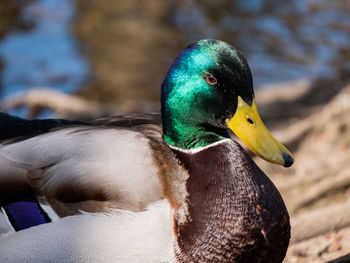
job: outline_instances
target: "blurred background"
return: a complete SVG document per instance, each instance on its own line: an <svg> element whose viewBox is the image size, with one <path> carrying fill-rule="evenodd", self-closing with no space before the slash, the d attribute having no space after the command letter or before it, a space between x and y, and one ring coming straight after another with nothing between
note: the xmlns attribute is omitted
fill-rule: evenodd
<svg viewBox="0 0 350 263"><path fill-rule="evenodd" d="M303 1L253 0L237 1L233 0L203 1L185 0L119 1L77 0L2 0L0 7L0 58L1 63L0 96L35 87L51 87L67 93L79 93L85 97L105 102L124 102L128 100L148 100L158 102L160 84L173 60L180 51L190 43L203 38L213 38L227 41L243 53L248 60L252 70L256 89L267 84L321 76L332 77L345 68L350 68L350 5L348 0L309 0Z"/></svg>
<svg viewBox="0 0 350 263"><path fill-rule="evenodd" d="M293 239L285 262L326 262L350 252L350 170L348 166L350 159L350 41L350 0L293 0L289 1L267 0L201 0L156 0L142 1L136 0L118 1L96 0L0 0L0 109L24 117L62 117L72 119L89 119L107 115L131 112L147 112L159 110L160 85L167 71L177 54L190 43L203 38L212 38L224 40L239 49L248 60L253 74L257 100L263 118L273 133L295 153L296 164L290 169L277 168L257 159L258 163L273 180L281 192L292 215Z"/></svg>

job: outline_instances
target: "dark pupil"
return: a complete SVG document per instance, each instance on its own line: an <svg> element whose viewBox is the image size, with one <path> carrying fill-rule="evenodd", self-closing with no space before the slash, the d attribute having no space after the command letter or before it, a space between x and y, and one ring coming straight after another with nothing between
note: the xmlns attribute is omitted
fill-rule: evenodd
<svg viewBox="0 0 350 263"><path fill-rule="evenodd" d="M207 75L206 76L207 82L210 84L216 84L216 78L210 74L209 74Z"/></svg>

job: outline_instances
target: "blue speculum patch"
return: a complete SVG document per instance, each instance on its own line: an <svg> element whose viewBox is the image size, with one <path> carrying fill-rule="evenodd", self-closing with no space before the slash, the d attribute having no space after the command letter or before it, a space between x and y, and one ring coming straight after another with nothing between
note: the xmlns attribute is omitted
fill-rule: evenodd
<svg viewBox="0 0 350 263"><path fill-rule="evenodd" d="M4 205L3 207L13 228L17 231L23 230L31 227L46 223L51 222L51 220L46 213L40 206L38 202L34 199L29 199L27 200L14 202Z"/></svg>

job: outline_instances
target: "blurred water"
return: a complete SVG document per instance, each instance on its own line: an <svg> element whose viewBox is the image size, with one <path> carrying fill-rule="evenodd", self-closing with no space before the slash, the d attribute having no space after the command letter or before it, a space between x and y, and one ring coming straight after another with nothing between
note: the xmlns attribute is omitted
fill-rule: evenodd
<svg viewBox="0 0 350 263"><path fill-rule="evenodd" d="M275 0L216 1L201 1L190 0L179 7L172 18L180 30L183 30L189 39L195 40L202 37L209 37L227 40L244 52L252 69L255 82L258 86L267 83L287 81L299 78L310 78L318 76L331 76L342 67L349 66L350 36L350 1L310 0L279 1Z"/></svg>
<svg viewBox="0 0 350 263"><path fill-rule="evenodd" d="M28 23L33 24L33 28L25 31L16 29L9 32L0 43L0 57L4 65L3 71L1 75L1 97L15 92L33 87L50 87L59 89L65 92L72 92L81 86L86 78L89 71L87 60L79 53L77 46L77 42L74 40L70 31L70 22L74 18L75 10L73 4L68 0L39 0L31 3L23 8L19 18L24 23Z"/></svg>
<svg viewBox="0 0 350 263"><path fill-rule="evenodd" d="M158 101L159 96L159 86L168 68L179 51L193 41L205 38L213 38L225 40L241 50L247 58L252 70L256 87L265 84L319 76L332 76L344 68L350 68L350 0L297 0L289 1L267 0L216 0L156 0L148 1L130 0L126 1L86 0L33 0L21 10L20 19L35 24L31 30L10 30L0 42L0 57L4 66L0 81L2 87L1 96L32 87L49 86L67 92L73 92L84 86L82 94L88 97L108 101L114 100L119 102L131 99L146 99Z"/></svg>

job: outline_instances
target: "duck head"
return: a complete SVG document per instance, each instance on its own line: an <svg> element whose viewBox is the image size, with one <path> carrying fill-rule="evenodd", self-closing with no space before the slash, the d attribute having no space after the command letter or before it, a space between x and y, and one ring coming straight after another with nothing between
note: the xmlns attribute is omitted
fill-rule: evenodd
<svg viewBox="0 0 350 263"><path fill-rule="evenodd" d="M169 145L184 149L190 149L206 146L229 137L227 133L227 128L231 129L254 153L266 160L287 167L291 166L294 160L290 152L272 136L263 123L258 113L254 96L252 75L246 60L238 51L225 42L216 40L201 40L190 45L180 53L171 67L162 85L162 92L161 96L162 112L163 134L165 140Z"/></svg>

